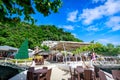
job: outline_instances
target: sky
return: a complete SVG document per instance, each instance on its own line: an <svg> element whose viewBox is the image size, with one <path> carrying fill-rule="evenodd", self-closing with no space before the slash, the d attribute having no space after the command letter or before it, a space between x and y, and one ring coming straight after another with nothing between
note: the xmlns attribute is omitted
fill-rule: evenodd
<svg viewBox="0 0 120 80"><path fill-rule="evenodd" d="M120 34L119 36L120 30L120 0L62 0L63 3L61 8L60 8L58 13L53 13L46 17L45 18L42 14L38 13L32 16L39 21L36 22L37 25L54 25L58 27L58 28L62 28L65 30L63 31L71 32L71 34L75 36L75 37L80 39L84 41L85 42L90 42L94 40L95 42L99 42L103 44L111 43L115 45L120 45Z"/></svg>

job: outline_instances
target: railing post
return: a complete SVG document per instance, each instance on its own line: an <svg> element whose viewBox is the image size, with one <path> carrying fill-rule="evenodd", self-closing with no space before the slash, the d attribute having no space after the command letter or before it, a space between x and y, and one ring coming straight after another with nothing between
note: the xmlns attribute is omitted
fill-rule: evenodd
<svg viewBox="0 0 120 80"><path fill-rule="evenodd" d="M15 65L16 64L18 63L16 59Z"/></svg>

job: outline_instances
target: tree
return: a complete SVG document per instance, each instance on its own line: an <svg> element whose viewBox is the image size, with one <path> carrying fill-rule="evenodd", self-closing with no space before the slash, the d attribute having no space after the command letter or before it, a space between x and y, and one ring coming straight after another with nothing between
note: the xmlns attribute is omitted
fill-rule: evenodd
<svg viewBox="0 0 120 80"><path fill-rule="evenodd" d="M107 46L109 48L114 48L114 45L110 43L108 43Z"/></svg>
<svg viewBox="0 0 120 80"><path fill-rule="evenodd" d="M40 47L46 51L49 51L49 47L47 45L44 45Z"/></svg>
<svg viewBox="0 0 120 80"><path fill-rule="evenodd" d="M15 22L17 22L21 21L20 18L20 17L24 15L24 20L30 22L30 21L32 22L36 21L29 15L34 14L37 12L40 12L41 13L45 16L47 16L53 12L55 13L59 11L58 10L61 6L62 3L61 0L0 0L0 21L5 22L7 19L7 21L11 21L11 20Z"/></svg>
<svg viewBox="0 0 120 80"><path fill-rule="evenodd" d="M44 25L40 26L32 25L27 23L27 24L23 22L19 22L21 23L17 23L17 25L15 26L10 25L9 23L4 23L6 24L2 23L0 25L0 45L9 45L15 47L17 47L17 49L26 38L28 39L29 44L28 44L31 49L35 47L36 46L40 46L43 41L50 40L54 40L58 41L60 40L66 41L64 40L71 41L76 41L76 42L80 41L78 42L83 41L76 38L71 34L69 32L61 31L62 30L57 27L53 25L46 25L42 26ZM71 37L68 38L68 36L69 36ZM63 38L61 39L61 37ZM62 32L59 32L60 31ZM66 35L67 33L67 36ZM63 36L65 37L63 37L62 36Z"/></svg>
<svg viewBox="0 0 120 80"><path fill-rule="evenodd" d="M93 40L89 43L94 43L94 40Z"/></svg>

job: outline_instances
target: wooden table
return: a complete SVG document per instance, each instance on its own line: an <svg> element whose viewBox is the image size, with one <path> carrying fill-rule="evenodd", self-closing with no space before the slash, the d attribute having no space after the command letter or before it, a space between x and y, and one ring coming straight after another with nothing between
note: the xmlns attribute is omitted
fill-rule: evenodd
<svg viewBox="0 0 120 80"><path fill-rule="evenodd" d="M95 75L94 70L89 68L86 69L82 68L78 68L80 67L76 68L75 69L75 70L78 74L78 80L80 80L80 75L83 75L84 77L84 70L92 70L92 74Z"/></svg>
<svg viewBox="0 0 120 80"><path fill-rule="evenodd" d="M82 68L75 68L75 72L76 71L79 73L83 73L84 71L84 69Z"/></svg>
<svg viewBox="0 0 120 80"><path fill-rule="evenodd" d="M46 74L48 70L46 69L37 69L36 71L35 69L33 73L37 76L37 80L39 80L40 76L40 75L45 74Z"/></svg>
<svg viewBox="0 0 120 80"><path fill-rule="evenodd" d="M78 76L78 80L80 80L80 75L84 73L84 69L82 68L75 68L76 73L77 71Z"/></svg>

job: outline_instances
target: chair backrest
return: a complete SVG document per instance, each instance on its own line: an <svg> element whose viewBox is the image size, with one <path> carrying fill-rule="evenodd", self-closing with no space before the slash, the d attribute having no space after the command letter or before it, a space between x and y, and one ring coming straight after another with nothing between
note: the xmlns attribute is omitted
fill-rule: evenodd
<svg viewBox="0 0 120 80"><path fill-rule="evenodd" d="M77 68L83 68L83 66L77 66Z"/></svg>
<svg viewBox="0 0 120 80"><path fill-rule="evenodd" d="M81 76L78 72L78 80L81 80Z"/></svg>
<svg viewBox="0 0 120 80"><path fill-rule="evenodd" d="M27 80L34 80L34 75L32 71L27 71Z"/></svg>
<svg viewBox="0 0 120 80"><path fill-rule="evenodd" d="M115 78L120 77L120 70L112 70L112 75L115 80L118 80Z"/></svg>
<svg viewBox="0 0 120 80"><path fill-rule="evenodd" d="M96 78L98 78L99 77L98 72L99 72L100 68L99 68L95 66L94 65L94 70Z"/></svg>
<svg viewBox="0 0 120 80"><path fill-rule="evenodd" d="M46 80L50 80L52 69L49 69L46 74Z"/></svg>
<svg viewBox="0 0 120 80"><path fill-rule="evenodd" d="M29 66L28 71L34 71L34 67L30 67Z"/></svg>
<svg viewBox="0 0 120 80"><path fill-rule="evenodd" d="M69 67L70 73L71 77L72 75L72 71L71 67Z"/></svg>
<svg viewBox="0 0 120 80"><path fill-rule="evenodd" d="M70 75L73 76L75 72L74 67L73 69L70 65L69 67Z"/></svg>
<svg viewBox="0 0 120 80"><path fill-rule="evenodd" d="M100 70L98 71L100 72L98 72L100 80L107 80L107 79L104 72Z"/></svg>
<svg viewBox="0 0 120 80"><path fill-rule="evenodd" d="M84 70L84 80L93 80L92 71L93 70Z"/></svg>
<svg viewBox="0 0 120 80"><path fill-rule="evenodd" d="M43 69L48 69L48 67L43 67Z"/></svg>

